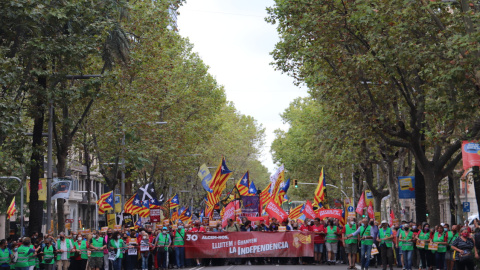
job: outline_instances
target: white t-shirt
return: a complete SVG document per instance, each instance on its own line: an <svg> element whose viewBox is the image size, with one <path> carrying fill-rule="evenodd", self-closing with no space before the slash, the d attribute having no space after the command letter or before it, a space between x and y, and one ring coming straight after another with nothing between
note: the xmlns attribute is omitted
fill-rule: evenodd
<svg viewBox="0 0 480 270"><path fill-rule="evenodd" d="M62 252L61 256L61 260L68 260L67 253L67 244L66 242L67 240L63 241L60 241L60 249L64 251L65 252Z"/></svg>

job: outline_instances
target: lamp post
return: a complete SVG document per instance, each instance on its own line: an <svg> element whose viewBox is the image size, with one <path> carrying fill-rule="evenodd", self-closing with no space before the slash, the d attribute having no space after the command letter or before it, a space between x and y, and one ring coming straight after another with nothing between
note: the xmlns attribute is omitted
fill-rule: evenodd
<svg viewBox="0 0 480 270"><path fill-rule="evenodd" d="M96 215L95 218L95 222L96 226L98 226L98 218L99 220L98 213L98 204L95 204L96 212L95 210ZM94 191L90 191L94 196L95 201L98 201L98 197L96 193ZM88 193L88 191L76 191L79 193ZM95 227L97 228L99 227Z"/></svg>
<svg viewBox="0 0 480 270"><path fill-rule="evenodd" d="M21 200L20 209L20 213L21 219L20 217L21 223L21 229L20 236L23 237L24 225L24 215L23 211L24 207L24 199L23 182L20 178L13 176L2 176L0 179L13 179L18 180L21 186L20 188L21 194Z"/></svg>

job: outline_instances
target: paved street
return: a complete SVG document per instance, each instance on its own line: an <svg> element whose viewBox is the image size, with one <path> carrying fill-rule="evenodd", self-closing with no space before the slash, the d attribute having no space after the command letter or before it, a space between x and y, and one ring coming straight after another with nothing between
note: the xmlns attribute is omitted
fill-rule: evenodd
<svg viewBox="0 0 480 270"><path fill-rule="evenodd" d="M249 266L245 265L220 266L212 266L208 267L200 266L202 267L184 268L190 270L250 270L254 269L265 270L301 270L326 269L324 270L331 269L336 269L340 270L347 269L347 265L341 264L335 265L253 265ZM359 269L358 264L356 269Z"/></svg>

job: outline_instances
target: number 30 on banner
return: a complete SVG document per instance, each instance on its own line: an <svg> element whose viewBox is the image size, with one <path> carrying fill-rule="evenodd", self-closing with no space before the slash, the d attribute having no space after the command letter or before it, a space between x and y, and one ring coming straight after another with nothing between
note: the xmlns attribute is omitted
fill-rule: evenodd
<svg viewBox="0 0 480 270"><path fill-rule="evenodd" d="M188 241L197 241L198 239L198 235L194 234L192 235L188 234L186 239Z"/></svg>

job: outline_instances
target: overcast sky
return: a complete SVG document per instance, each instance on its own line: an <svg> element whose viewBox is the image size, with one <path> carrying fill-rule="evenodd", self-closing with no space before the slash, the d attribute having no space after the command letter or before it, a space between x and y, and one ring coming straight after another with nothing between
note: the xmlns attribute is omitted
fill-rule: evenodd
<svg viewBox="0 0 480 270"><path fill-rule="evenodd" d="M275 70L269 63L273 60L269 53L273 50L276 43L279 39L275 27L264 20L267 15L266 7L273 6L273 1L255 0L189 0L179 9L178 24L179 32L183 37L188 37L194 45L194 49L210 68L210 72L225 88L227 97L241 113L252 116L266 128L266 143L261 160L272 174L276 167L273 163L270 151L270 146L274 139L274 130L281 128L285 130L289 127L283 123L280 115L296 97L308 95L305 87L300 88L293 85L293 79Z"/></svg>

